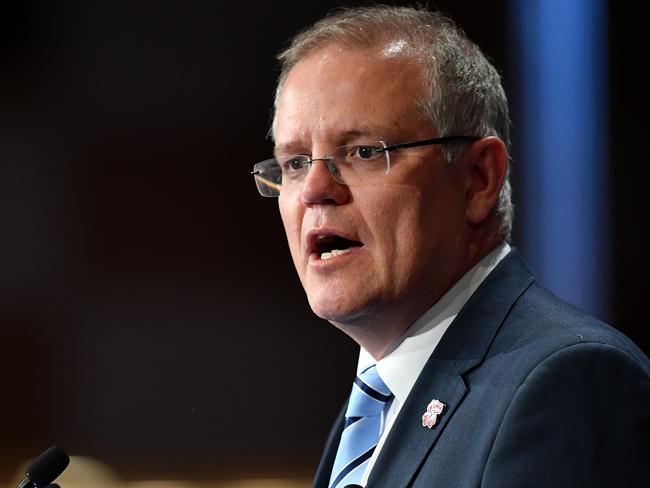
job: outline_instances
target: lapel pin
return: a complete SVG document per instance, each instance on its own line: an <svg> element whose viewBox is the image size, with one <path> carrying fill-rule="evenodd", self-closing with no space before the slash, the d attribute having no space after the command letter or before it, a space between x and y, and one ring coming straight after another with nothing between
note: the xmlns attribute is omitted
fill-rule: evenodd
<svg viewBox="0 0 650 488"><path fill-rule="evenodd" d="M426 411L422 417L422 423L424 427L428 427L430 429L436 424L438 416L441 414L445 406L446 405L436 399L433 399L429 404Z"/></svg>

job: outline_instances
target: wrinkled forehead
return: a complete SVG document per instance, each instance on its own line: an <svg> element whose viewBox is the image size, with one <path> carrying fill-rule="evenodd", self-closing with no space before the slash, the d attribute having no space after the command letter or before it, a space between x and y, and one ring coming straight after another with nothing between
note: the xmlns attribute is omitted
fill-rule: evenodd
<svg viewBox="0 0 650 488"><path fill-rule="evenodd" d="M398 127L416 120L421 123L422 116L418 108L418 102L424 94L424 73L417 57L413 56L406 45L398 40L372 49L357 49L335 44L311 52L295 64L284 79L277 95L273 128L276 144L289 135L294 139L300 132L323 131L349 132L364 127L377 125Z"/></svg>
<svg viewBox="0 0 650 488"><path fill-rule="evenodd" d="M273 141L275 133L275 121L280 101L287 79L297 66L306 60L315 57L324 55L334 60L343 54L351 52L364 53L369 57L387 60L400 58L413 64L417 71L416 76L424 78L426 74L425 66L427 61L427 56L420 46L415 46L406 35L395 35L394 36L374 37L370 43L353 39L340 38L336 39L329 37L304 48L296 53L288 63L283 66L278 82L275 93L272 125L269 131L269 136Z"/></svg>

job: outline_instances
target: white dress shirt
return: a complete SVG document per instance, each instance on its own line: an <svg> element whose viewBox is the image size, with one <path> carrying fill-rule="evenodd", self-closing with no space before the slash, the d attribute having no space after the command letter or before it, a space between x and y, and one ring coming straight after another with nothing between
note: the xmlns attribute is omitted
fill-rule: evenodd
<svg viewBox="0 0 650 488"><path fill-rule="evenodd" d="M398 414L422 370L447 329L461 309L481 283L497 265L512 250L507 243L502 243L487 255L473 267L429 309L405 331L391 347L388 354L378 361L362 347L360 351L357 374L376 363L379 375L394 395L393 399L384 417L381 436L367 467L361 484L365 486L378 456Z"/></svg>

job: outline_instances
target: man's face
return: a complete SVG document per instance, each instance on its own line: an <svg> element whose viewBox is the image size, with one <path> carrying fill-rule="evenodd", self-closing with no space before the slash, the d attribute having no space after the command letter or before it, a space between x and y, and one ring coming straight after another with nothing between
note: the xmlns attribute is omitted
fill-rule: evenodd
<svg viewBox="0 0 650 488"><path fill-rule="evenodd" d="M279 206L293 260L312 308L316 314L337 324L352 324L378 320L406 321L404 328L442 295L459 276L469 231L465 221L465 199L466 177L460 167L451 167L445 163L437 146L424 146L391 152L391 173L369 181L367 185L347 186L338 184L321 161L313 164L301 190L280 193ZM411 58L403 55L387 57L380 51L359 51L333 46L316 51L300 61L289 73L279 98L275 124L276 152L310 155L320 159L336 147L357 142L382 140L390 144L437 137L436 129L418 112L414 99L424 88L422 73ZM328 241L340 249L352 245L347 252L328 258L320 253Z"/></svg>

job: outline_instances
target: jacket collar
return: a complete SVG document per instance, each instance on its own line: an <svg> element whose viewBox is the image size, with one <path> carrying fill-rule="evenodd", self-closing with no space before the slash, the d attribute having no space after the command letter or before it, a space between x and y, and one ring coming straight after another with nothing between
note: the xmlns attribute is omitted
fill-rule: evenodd
<svg viewBox="0 0 650 488"><path fill-rule="evenodd" d="M400 412L382 449L368 481L368 486L374 488L407 486L465 396L467 389L463 375L482 363L496 334L518 298L535 279L517 250L513 250L486 279L468 301L447 331L425 366ZM440 399L446 406L433 429L422 427L422 415L433 398Z"/></svg>

